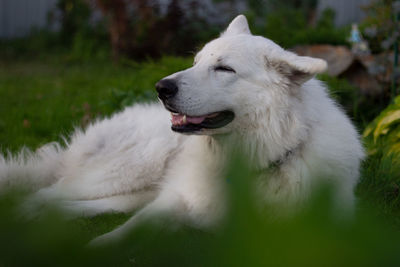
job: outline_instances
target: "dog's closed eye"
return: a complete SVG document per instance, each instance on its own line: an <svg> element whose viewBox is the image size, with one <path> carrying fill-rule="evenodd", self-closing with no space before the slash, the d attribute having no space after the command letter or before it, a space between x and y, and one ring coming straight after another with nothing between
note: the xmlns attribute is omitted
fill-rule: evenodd
<svg viewBox="0 0 400 267"><path fill-rule="evenodd" d="M228 66L224 65L219 65L214 67L214 71L229 72L236 73L236 71L232 68Z"/></svg>

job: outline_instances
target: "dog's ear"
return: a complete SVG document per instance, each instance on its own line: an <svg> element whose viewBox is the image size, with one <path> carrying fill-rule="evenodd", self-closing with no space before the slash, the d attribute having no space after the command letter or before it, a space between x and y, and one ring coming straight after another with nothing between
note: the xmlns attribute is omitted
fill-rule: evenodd
<svg viewBox="0 0 400 267"><path fill-rule="evenodd" d="M251 34L246 17L243 15L239 15L234 19L232 20L227 29L222 35L226 36L228 35L247 34Z"/></svg>
<svg viewBox="0 0 400 267"><path fill-rule="evenodd" d="M290 82L297 85L301 85L316 75L323 72L327 69L327 65L326 61L321 59L304 56L299 56L291 52L285 51L283 58L277 59L269 59L265 57L266 64L270 67L274 68L280 73L289 79Z"/></svg>

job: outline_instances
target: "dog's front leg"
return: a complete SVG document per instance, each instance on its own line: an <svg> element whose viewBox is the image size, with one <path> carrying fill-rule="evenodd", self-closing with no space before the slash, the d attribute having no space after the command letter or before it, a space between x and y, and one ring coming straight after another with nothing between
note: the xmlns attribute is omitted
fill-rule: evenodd
<svg viewBox="0 0 400 267"><path fill-rule="evenodd" d="M120 241L138 226L147 223L161 223L179 220L183 220L186 213L185 203L179 195L173 192L163 192L157 198L135 214L125 223L109 233L104 234L94 239L90 243L91 246L98 246L110 244ZM172 224L176 226L176 223Z"/></svg>

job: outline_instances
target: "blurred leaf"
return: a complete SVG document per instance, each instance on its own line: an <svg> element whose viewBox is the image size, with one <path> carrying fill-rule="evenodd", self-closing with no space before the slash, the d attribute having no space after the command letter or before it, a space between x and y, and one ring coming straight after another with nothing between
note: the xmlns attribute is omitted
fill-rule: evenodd
<svg viewBox="0 0 400 267"><path fill-rule="evenodd" d="M374 131L374 140L376 143L376 141L379 136L379 135L383 135L387 133L389 130L388 128L394 123L400 120L400 109L398 110L393 110L385 113L384 116L380 117L381 118L377 120L377 124Z"/></svg>
<svg viewBox="0 0 400 267"><path fill-rule="evenodd" d="M385 153L391 154L395 154L400 153L399 144L400 146L400 124L399 126L400 118L400 96L397 96L393 104L389 105L375 120L368 125L364 131L363 136L367 141L372 134L372 142L367 143L370 151L375 150L375 152L377 148L387 151Z"/></svg>

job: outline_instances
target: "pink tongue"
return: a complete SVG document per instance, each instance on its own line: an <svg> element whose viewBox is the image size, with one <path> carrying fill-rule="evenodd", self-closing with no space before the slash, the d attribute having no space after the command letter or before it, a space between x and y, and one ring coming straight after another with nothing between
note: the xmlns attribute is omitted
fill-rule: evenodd
<svg viewBox="0 0 400 267"><path fill-rule="evenodd" d="M195 124L199 124L205 120L206 116L194 117L186 116L186 123L184 121L184 115L180 114L172 114L172 119L171 121L173 125L186 125L184 124L190 123Z"/></svg>
<svg viewBox="0 0 400 267"><path fill-rule="evenodd" d="M189 122L193 124L198 124L202 123L205 119L206 118L205 116L199 117L191 117L187 116L187 122Z"/></svg>

